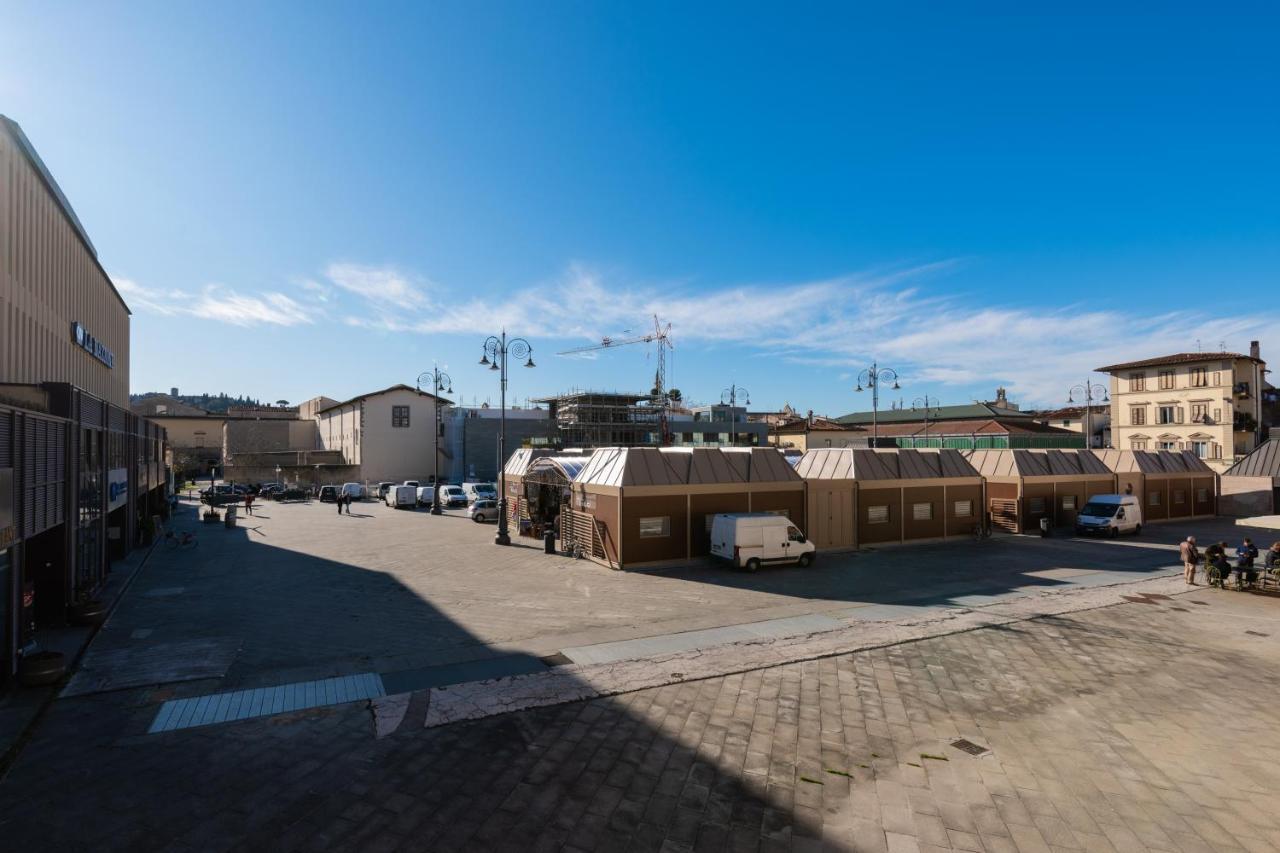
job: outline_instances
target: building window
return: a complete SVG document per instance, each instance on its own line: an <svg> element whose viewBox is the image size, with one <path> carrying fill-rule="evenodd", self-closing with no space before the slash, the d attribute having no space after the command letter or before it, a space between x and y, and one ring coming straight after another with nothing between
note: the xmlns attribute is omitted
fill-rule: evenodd
<svg viewBox="0 0 1280 853"><path fill-rule="evenodd" d="M1069 428L1072 422L1068 419L1063 419L1062 423L1062 427L1065 428Z"/></svg>
<svg viewBox="0 0 1280 853"><path fill-rule="evenodd" d="M1216 370L1213 374L1213 385L1217 386L1221 384L1221 372Z"/></svg>
<svg viewBox="0 0 1280 853"><path fill-rule="evenodd" d="M1171 370L1163 370L1159 372L1159 388L1162 390L1167 390L1175 388L1175 373Z"/></svg>
<svg viewBox="0 0 1280 853"><path fill-rule="evenodd" d="M1196 501L1203 504L1208 502L1209 498L1207 489L1203 488L1196 489Z"/></svg>
<svg viewBox="0 0 1280 853"><path fill-rule="evenodd" d="M396 405L392 407L392 428L406 428L410 427L410 407L406 405Z"/></svg>
<svg viewBox="0 0 1280 853"><path fill-rule="evenodd" d="M1220 423L1222 418L1221 409L1220 407L1215 407L1213 411L1213 418L1216 423Z"/></svg>
<svg viewBox="0 0 1280 853"><path fill-rule="evenodd" d="M930 502L913 503L913 520L918 521L928 521L933 519L933 504Z"/></svg>
<svg viewBox="0 0 1280 853"><path fill-rule="evenodd" d="M1166 441L1157 441L1157 449L1164 451L1177 451L1177 441Z"/></svg>
<svg viewBox="0 0 1280 853"><path fill-rule="evenodd" d="M1208 419L1208 410L1209 408L1207 403L1191 403L1191 421L1194 423L1206 423Z"/></svg>
<svg viewBox="0 0 1280 853"><path fill-rule="evenodd" d="M874 505L867 508L867 520L868 524L883 524L890 522L890 507L887 505Z"/></svg>
<svg viewBox="0 0 1280 853"><path fill-rule="evenodd" d="M1173 504L1185 504L1186 495L1185 490L1179 489L1175 489L1173 492Z"/></svg>
<svg viewBox="0 0 1280 853"><path fill-rule="evenodd" d="M972 516L972 500L959 500L954 502L954 515L958 518L967 518Z"/></svg>
<svg viewBox="0 0 1280 853"><path fill-rule="evenodd" d="M658 517L643 518L639 519L639 534L640 538L655 538L668 537L670 534L670 516Z"/></svg>
<svg viewBox="0 0 1280 853"><path fill-rule="evenodd" d="M1032 514L1045 514L1045 499L1042 497L1033 497L1028 499L1028 512Z"/></svg>
<svg viewBox="0 0 1280 853"><path fill-rule="evenodd" d="M1171 405L1162 405L1157 407L1157 424L1170 424L1174 423L1177 416L1178 407Z"/></svg>
<svg viewBox="0 0 1280 853"><path fill-rule="evenodd" d="M1065 495L1061 497L1061 509L1074 511L1076 508L1076 497L1073 495Z"/></svg>
<svg viewBox="0 0 1280 853"><path fill-rule="evenodd" d="M1129 391L1145 391L1145 373L1134 373L1129 375Z"/></svg>
<svg viewBox="0 0 1280 853"><path fill-rule="evenodd" d="M1146 425L1146 411L1145 406L1135 406L1131 408L1131 425Z"/></svg>
<svg viewBox="0 0 1280 853"><path fill-rule="evenodd" d="M1139 451L1143 451L1147 450L1147 440L1135 440L1137 439L1131 441L1131 450Z"/></svg>
<svg viewBox="0 0 1280 853"><path fill-rule="evenodd" d="M1189 375L1191 387L1206 387L1208 383L1206 368L1192 368Z"/></svg>
<svg viewBox="0 0 1280 853"><path fill-rule="evenodd" d="M1209 458L1210 450L1210 443L1207 441L1199 440L1191 441L1191 448L1200 459Z"/></svg>
<svg viewBox="0 0 1280 853"><path fill-rule="evenodd" d="M1157 506L1161 505L1161 492L1152 490L1148 495L1148 504L1151 506Z"/></svg>

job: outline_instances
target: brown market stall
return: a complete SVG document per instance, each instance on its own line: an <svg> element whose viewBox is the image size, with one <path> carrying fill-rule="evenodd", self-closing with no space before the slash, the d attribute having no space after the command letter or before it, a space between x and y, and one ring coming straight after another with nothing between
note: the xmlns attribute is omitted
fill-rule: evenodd
<svg viewBox="0 0 1280 853"><path fill-rule="evenodd" d="M546 448L519 448L512 453L503 467L502 475L503 485L499 488L505 488L505 496L507 500L507 514L510 525L518 531L522 528L521 522L526 521L525 528L531 521L523 495L523 480L533 462L541 458L553 455L556 451Z"/></svg>
<svg viewBox="0 0 1280 853"><path fill-rule="evenodd" d="M1014 533L1039 530L1040 519L1047 518L1052 526L1071 526L1080 508L1094 495L1113 493L1115 488L1114 474L1092 451L1081 449L1050 450L1030 449L984 449L965 451L964 456L986 480L987 509L993 529Z"/></svg>
<svg viewBox="0 0 1280 853"><path fill-rule="evenodd" d="M1097 455L1115 476L1117 493L1136 495L1142 504L1144 521L1153 522L1211 516L1217 513L1218 474L1191 451L1155 451L1099 450Z"/></svg>
<svg viewBox="0 0 1280 853"><path fill-rule="evenodd" d="M521 479L521 502L527 521L521 520L520 534L540 538L547 527L554 525L564 506L568 504L570 495L570 484L589 460L589 456L552 455L535 459L528 467Z"/></svg>
<svg viewBox="0 0 1280 853"><path fill-rule="evenodd" d="M715 514L734 512L777 512L804 526L804 483L778 451L767 448L663 448L628 447L598 449L572 483L572 497L567 528L589 556L617 568L648 564L683 561L707 555L709 548L709 526Z"/></svg>
<svg viewBox="0 0 1280 853"><path fill-rule="evenodd" d="M982 504L983 479L957 450L919 449L820 448L806 452L795 469L807 481L810 537L819 548L837 549L948 538L971 533Z"/></svg>

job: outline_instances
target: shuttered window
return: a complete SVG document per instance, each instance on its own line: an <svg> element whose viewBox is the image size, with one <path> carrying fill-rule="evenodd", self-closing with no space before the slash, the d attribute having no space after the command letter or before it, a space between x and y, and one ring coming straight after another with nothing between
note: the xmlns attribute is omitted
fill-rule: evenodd
<svg viewBox="0 0 1280 853"><path fill-rule="evenodd" d="M877 524L888 523L890 520L890 507L887 505L875 505L867 507L867 522L870 524Z"/></svg>
<svg viewBox="0 0 1280 853"><path fill-rule="evenodd" d="M1064 510L1076 510L1076 497L1073 495L1066 495L1061 497L1061 508Z"/></svg>
<svg viewBox="0 0 1280 853"><path fill-rule="evenodd" d="M1173 492L1173 503L1178 504L1185 504L1186 500L1186 494L1185 490L1179 489L1175 489Z"/></svg>
<svg viewBox="0 0 1280 853"><path fill-rule="evenodd" d="M912 508L913 516L913 520L920 521L933 520L933 504L930 502L922 502L920 503L914 503Z"/></svg>
<svg viewBox="0 0 1280 853"><path fill-rule="evenodd" d="M954 516L960 518L972 517L972 500L960 500L954 502Z"/></svg>
<svg viewBox="0 0 1280 853"><path fill-rule="evenodd" d="M1028 499L1028 511L1032 514L1043 514L1045 511L1045 499L1042 497L1033 497Z"/></svg>
<svg viewBox="0 0 1280 853"><path fill-rule="evenodd" d="M1161 505L1161 493L1157 491L1153 491L1149 493L1148 502L1150 506L1157 506Z"/></svg>
<svg viewBox="0 0 1280 853"><path fill-rule="evenodd" d="M640 538L658 538L670 536L670 517L651 517L639 519L639 534Z"/></svg>

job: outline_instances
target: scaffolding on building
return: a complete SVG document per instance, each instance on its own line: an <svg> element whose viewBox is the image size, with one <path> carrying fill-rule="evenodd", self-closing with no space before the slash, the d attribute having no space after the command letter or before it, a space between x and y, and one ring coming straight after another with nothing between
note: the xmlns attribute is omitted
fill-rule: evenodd
<svg viewBox="0 0 1280 853"><path fill-rule="evenodd" d="M655 446L661 444L663 409L654 405L650 394L581 390L575 389L555 396L538 399L533 402L547 405L559 431L562 445L568 447Z"/></svg>

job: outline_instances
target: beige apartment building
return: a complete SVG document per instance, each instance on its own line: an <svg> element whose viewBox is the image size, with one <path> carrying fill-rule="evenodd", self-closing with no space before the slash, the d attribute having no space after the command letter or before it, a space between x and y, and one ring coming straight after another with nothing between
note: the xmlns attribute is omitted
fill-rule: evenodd
<svg viewBox="0 0 1280 853"><path fill-rule="evenodd" d="M1261 359L1258 342L1253 341L1248 355L1230 352L1181 353L1096 368L1098 372L1110 374L1112 446L1119 450L1190 450L1216 470L1223 471L1255 448L1259 440L1262 416L1262 391L1265 386L1265 362Z"/></svg>
<svg viewBox="0 0 1280 853"><path fill-rule="evenodd" d="M371 482L413 479L426 482L436 476L438 468L448 470L449 452L444 441L439 441L441 459L439 467L433 461L433 428L437 423L436 403L449 407L450 402L402 384L320 408L303 403L302 410L315 412L321 446L324 450L339 451L348 466L359 466L359 479Z"/></svg>

